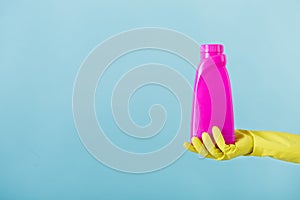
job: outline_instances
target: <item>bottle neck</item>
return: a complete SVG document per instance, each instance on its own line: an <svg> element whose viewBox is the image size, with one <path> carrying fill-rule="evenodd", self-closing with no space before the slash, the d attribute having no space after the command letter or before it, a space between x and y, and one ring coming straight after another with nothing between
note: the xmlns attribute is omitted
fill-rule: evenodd
<svg viewBox="0 0 300 200"><path fill-rule="evenodd" d="M218 52L201 52L200 55L200 60L203 60L209 57L218 55L222 55L224 53Z"/></svg>
<svg viewBox="0 0 300 200"><path fill-rule="evenodd" d="M226 55L222 53L203 53L202 55L201 53L200 59L200 63L206 63L207 66L211 66L212 62L215 66L220 67L225 67L226 65Z"/></svg>

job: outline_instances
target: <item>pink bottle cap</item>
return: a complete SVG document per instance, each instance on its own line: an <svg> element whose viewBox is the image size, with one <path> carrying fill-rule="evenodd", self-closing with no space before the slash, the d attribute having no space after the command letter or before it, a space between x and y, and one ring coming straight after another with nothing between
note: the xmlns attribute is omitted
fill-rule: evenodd
<svg viewBox="0 0 300 200"><path fill-rule="evenodd" d="M203 53L223 53L224 48L223 45L219 44L203 44L205 45L201 45L200 48L200 52Z"/></svg>

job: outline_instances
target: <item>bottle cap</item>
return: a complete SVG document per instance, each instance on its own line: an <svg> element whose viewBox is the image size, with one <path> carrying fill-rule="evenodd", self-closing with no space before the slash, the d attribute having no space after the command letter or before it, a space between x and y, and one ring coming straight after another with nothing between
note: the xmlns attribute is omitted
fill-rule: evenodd
<svg viewBox="0 0 300 200"><path fill-rule="evenodd" d="M205 45L201 45L200 48L200 52L203 53L223 53L224 48L223 45L219 44L203 44Z"/></svg>

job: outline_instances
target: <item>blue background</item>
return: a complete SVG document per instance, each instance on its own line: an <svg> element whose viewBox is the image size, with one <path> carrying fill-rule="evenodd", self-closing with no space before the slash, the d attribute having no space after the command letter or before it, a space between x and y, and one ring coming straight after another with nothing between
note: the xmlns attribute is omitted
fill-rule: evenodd
<svg viewBox="0 0 300 200"><path fill-rule="evenodd" d="M200 43L220 42L225 45L233 91L236 127L247 129L264 129L299 133L298 121L300 111L299 100L300 70L298 61L300 41L299 36L300 2L296 0L276 1L241 1L237 0L219 1L197 0L182 2L172 0L132 1L1 1L0 8L0 199L164 199L228 199L232 197L240 199L300 199L300 169L298 165L283 162L266 158L239 158L226 162L218 162L211 160L200 160L193 154L187 153L171 166L157 172L139 175L122 173L108 168L93 158L82 145L75 129L72 113L72 96L73 84L80 65L89 52L99 43L110 36L129 29L147 26L163 27L173 29L188 35ZM108 136L117 144L129 150L139 151L147 151L156 149L173 137L178 127L180 112L176 98L160 87L150 86L135 94L130 105L133 119L142 126L148 123L147 109L152 103L159 102L166 105L167 112L171 112L157 145L148 140L146 145L140 145L136 140L125 138L110 119L111 113L97 113L98 117L107 120L102 126L112 134ZM115 63L111 70L116 70L123 65L127 67L148 62L157 62L168 64L185 74L192 84L194 73L192 68L175 56L155 51L143 51ZM113 86L108 85L118 78L108 71L103 80L107 82L107 87L103 89L107 95ZM108 108L104 103L96 106Z"/></svg>

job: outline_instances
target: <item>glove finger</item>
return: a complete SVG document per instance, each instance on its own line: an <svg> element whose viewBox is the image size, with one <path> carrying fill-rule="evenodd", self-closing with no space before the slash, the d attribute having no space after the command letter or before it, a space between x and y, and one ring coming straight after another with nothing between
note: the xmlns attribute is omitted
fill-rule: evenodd
<svg viewBox="0 0 300 200"><path fill-rule="evenodd" d="M209 153L203 144L198 137L193 137L192 140L192 142L194 146L197 151L201 156L206 157L212 157L208 155L210 154Z"/></svg>
<svg viewBox="0 0 300 200"><path fill-rule="evenodd" d="M203 143L206 148L210 154L216 158L217 158L223 155L223 153L216 147L208 133L204 132L202 135L202 137Z"/></svg>
<svg viewBox="0 0 300 200"><path fill-rule="evenodd" d="M196 149L195 149L193 145L192 146L189 142L185 142L183 145L185 149L191 152L199 154L198 153Z"/></svg>
<svg viewBox="0 0 300 200"><path fill-rule="evenodd" d="M225 152L225 148L226 146L224 138L219 128L215 126L212 129L212 131L213 137L219 149L223 152Z"/></svg>
<svg viewBox="0 0 300 200"><path fill-rule="evenodd" d="M188 142L185 142L183 145L186 150L187 148L187 150L192 152L195 153L199 154L199 153L198 152L193 145ZM208 158L215 158L210 155L211 154L206 153L202 153L203 155L200 154L201 155L201 156L206 155L205 157ZM205 148L204 145L203 148Z"/></svg>

